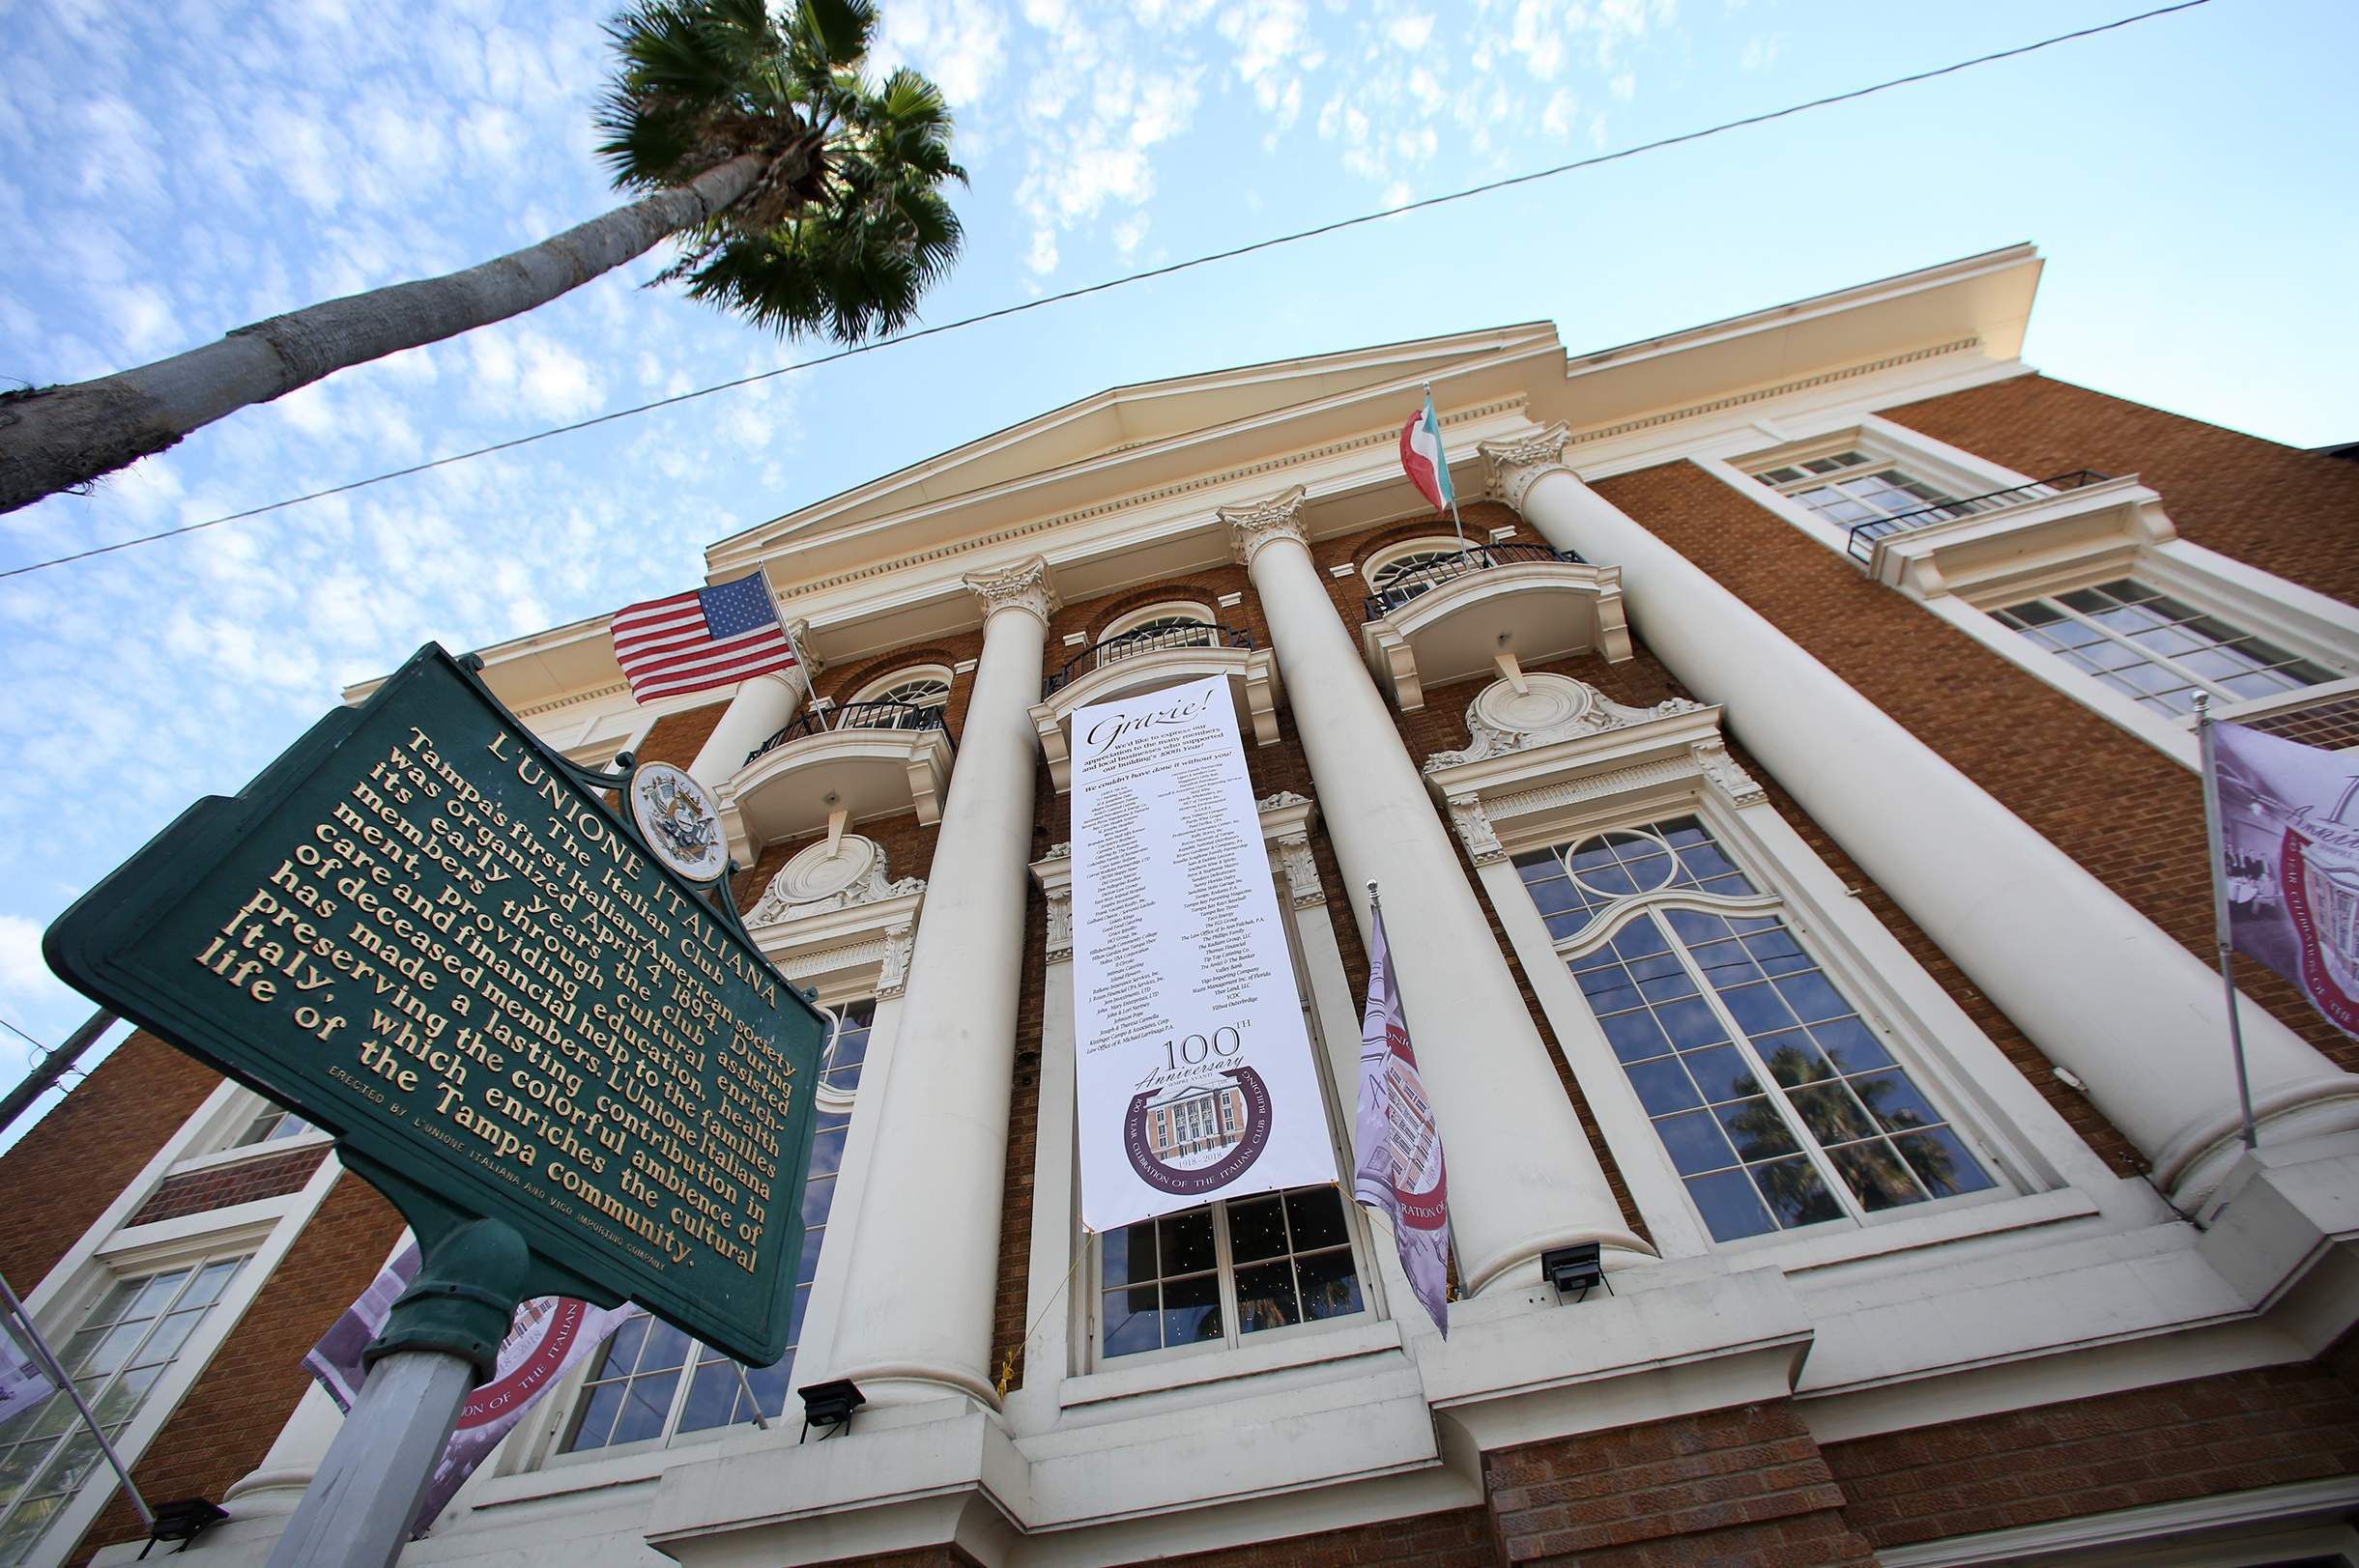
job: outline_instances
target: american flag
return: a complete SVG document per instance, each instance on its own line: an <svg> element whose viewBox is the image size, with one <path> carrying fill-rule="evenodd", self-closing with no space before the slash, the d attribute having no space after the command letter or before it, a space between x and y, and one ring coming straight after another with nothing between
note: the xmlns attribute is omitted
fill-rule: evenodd
<svg viewBox="0 0 2359 1568"><path fill-rule="evenodd" d="M791 668L798 662L760 571L740 579L627 607L614 613L611 629L616 653L637 702L726 685L753 675Z"/></svg>

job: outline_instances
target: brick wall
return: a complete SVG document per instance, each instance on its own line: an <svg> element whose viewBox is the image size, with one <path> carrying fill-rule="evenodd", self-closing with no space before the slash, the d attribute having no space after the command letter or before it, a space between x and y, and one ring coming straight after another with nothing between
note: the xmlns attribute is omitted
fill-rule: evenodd
<svg viewBox="0 0 2359 1568"><path fill-rule="evenodd" d="M2322 1364L2296 1363L2063 1403L1827 1445L1826 1460L1850 1501L1846 1517L1877 1549L2270 1485L2359 1472L2359 1392Z"/></svg>
<svg viewBox="0 0 2359 1568"><path fill-rule="evenodd" d="M217 1502L228 1485L256 1468L309 1383L300 1361L328 1326L372 1279L401 1230L400 1217L368 1184L349 1176L340 1179L245 1313L132 1469L143 1494L153 1502L201 1496ZM77 1562L106 1545L145 1538L126 1499L114 1499L76 1548Z"/></svg>
<svg viewBox="0 0 2359 1568"><path fill-rule="evenodd" d="M217 1074L143 1031L135 1031L0 1158L0 1211L9 1216L0 1233L0 1270L21 1294L29 1294L132 1181L150 1158L221 1081Z"/></svg>
<svg viewBox="0 0 2359 1568"><path fill-rule="evenodd" d="M1153 1559L1189 1568L1484 1568L1497 1561L1486 1510L1478 1506L1406 1519L1296 1536L1231 1549Z"/></svg>
<svg viewBox="0 0 2359 1568"><path fill-rule="evenodd" d="M1594 488L1726 586L2191 951L2208 958L2211 920L2200 780L2190 772L1894 591L1866 580L1854 564L1805 537L1779 517L1691 464L1681 462L1605 479ZM2238 976L2244 991L2345 1069L2359 1068L2359 1042L2338 1034L2277 977L2248 963ZM1732 711L1727 726L1740 739L1746 732L1746 714Z"/></svg>
<svg viewBox="0 0 2359 1568"><path fill-rule="evenodd" d="M728 702L718 701L695 708L659 717L633 754L638 762L662 762L687 769L727 710Z"/></svg>
<svg viewBox="0 0 2359 1568"><path fill-rule="evenodd" d="M2113 475L2136 474L2157 492L2182 537L2345 602L2359 602L2359 466L2195 420L2049 378L2028 376L1881 412L1896 422L2036 478L2085 468Z"/></svg>
<svg viewBox="0 0 2359 1568"><path fill-rule="evenodd" d="M166 1178L126 1224L145 1224L294 1192L304 1184L329 1154L325 1148L307 1148L254 1157Z"/></svg>
<svg viewBox="0 0 2359 1568"><path fill-rule="evenodd" d="M1719 1411L1485 1453L1484 1483L1496 1545L1504 1561L1631 1565L1724 1564L1728 1568L1818 1568L1822 1565L1873 1563L1869 1547L1843 1522L1844 1492L1789 1401Z"/></svg>

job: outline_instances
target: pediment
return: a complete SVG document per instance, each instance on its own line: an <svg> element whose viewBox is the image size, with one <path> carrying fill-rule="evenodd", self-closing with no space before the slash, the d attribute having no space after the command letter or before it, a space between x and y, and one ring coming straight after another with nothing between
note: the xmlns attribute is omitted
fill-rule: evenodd
<svg viewBox="0 0 2359 1568"><path fill-rule="evenodd" d="M712 569L819 536L853 531L881 520L1181 439L1245 424L1370 388L1439 376L1455 367L1556 340L1552 324L1537 323L1261 363L1108 388L716 542L706 553Z"/></svg>

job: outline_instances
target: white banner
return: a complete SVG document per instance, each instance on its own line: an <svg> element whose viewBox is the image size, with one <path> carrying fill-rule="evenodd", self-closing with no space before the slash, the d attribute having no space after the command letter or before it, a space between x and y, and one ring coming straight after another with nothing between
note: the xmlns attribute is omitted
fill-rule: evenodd
<svg viewBox="0 0 2359 1568"><path fill-rule="evenodd" d="M1337 1181L1336 1163L1288 948L1226 679L1214 677L1130 699L1083 707L1073 716L1073 920L1078 1106L1084 1225L1099 1233L1230 1196Z"/></svg>

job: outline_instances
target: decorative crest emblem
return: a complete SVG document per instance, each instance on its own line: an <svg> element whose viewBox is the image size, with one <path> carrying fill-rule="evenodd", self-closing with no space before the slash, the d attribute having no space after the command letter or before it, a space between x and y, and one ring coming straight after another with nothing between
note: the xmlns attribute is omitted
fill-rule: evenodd
<svg viewBox="0 0 2359 1568"><path fill-rule="evenodd" d="M630 776L627 791L632 815L648 844L668 866L692 881L709 881L721 875L727 867L727 850L715 802L704 786L676 765L658 762L642 764Z"/></svg>

